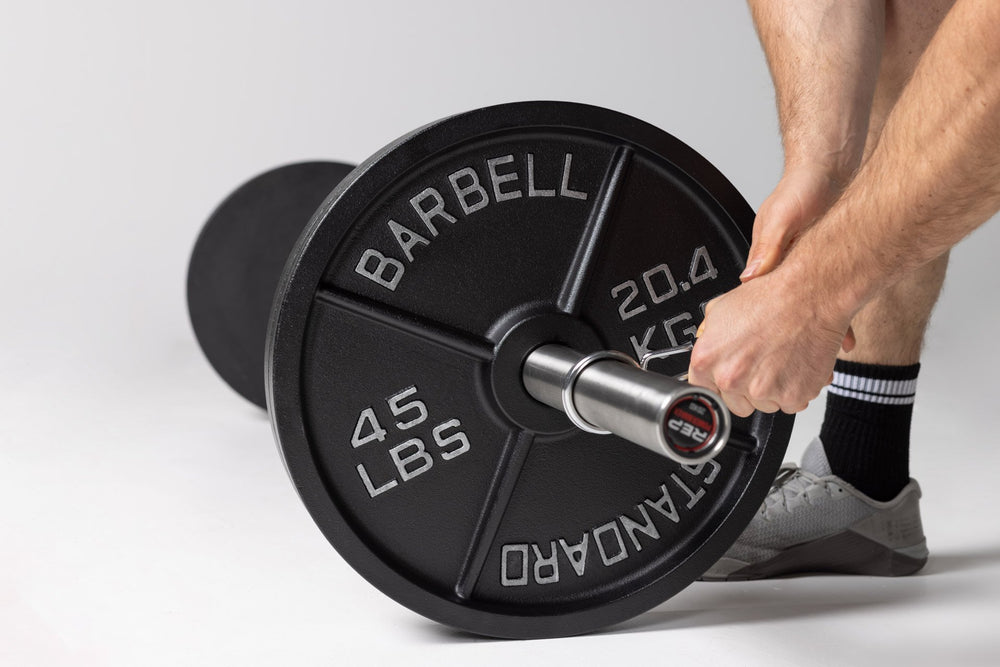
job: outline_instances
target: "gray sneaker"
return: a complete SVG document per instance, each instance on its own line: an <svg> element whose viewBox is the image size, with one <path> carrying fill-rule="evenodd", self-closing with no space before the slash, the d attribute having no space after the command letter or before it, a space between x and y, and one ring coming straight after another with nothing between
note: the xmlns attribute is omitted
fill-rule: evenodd
<svg viewBox="0 0 1000 667"><path fill-rule="evenodd" d="M821 442L817 437L806 449L801 467L785 463L761 509L729 551L702 576L703 581L747 580L806 573L838 573L883 576L909 575L917 571L926 563L928 555L919 512L920 487L913 479L893 500L886 502L875 501L832 473Z"/></svg>

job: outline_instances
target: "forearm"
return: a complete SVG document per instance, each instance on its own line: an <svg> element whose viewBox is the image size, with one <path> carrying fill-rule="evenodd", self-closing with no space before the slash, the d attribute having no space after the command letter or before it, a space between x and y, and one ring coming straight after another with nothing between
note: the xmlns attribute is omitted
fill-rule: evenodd
<svg viewBox="0 0 1000 667"><path fill-rule="evenodd" d="M801 167L822 169L842 185L859 165L864 148L872 97L877 77L884 25L884 0L819 0L812 2L797 0L748 0L775 85L787 170Z"/></svg>
<svg viewBox="0 0 1000 667"><path fill-rule="evenodd" d="M937 257L1000 209L1000 39L1000 4L990 0L960 0L949 13L921 59L912 78L888 118L877 146L841 198L791 251L782 269L789 281L815 291L838 313L852 315L888 284Z"/></svg>

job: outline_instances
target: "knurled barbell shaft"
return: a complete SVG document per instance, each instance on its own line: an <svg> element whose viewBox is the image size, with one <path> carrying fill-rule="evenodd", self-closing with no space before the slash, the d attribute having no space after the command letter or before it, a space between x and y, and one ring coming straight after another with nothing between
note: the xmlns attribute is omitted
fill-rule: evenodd
<svg viewBox="0 0 1000 667"><path fill-rule="evenodd" d="M622 353L602 352L588 355L559 344L547 344L532 350L521 369L524 388L536 400L566 413L574 424L584 430L596 433L611 433L684 464L696 464L712 458L725 446L731 427L731 419L720 398L710 391L667 376L641 369L628 357Z"/></svg>

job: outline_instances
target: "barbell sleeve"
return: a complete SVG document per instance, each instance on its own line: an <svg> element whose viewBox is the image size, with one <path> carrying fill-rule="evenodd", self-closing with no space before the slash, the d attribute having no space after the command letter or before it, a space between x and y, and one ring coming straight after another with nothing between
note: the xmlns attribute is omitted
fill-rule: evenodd
<svg viewBox="0 0 1000 667"><path fill-rule="evenodd" d="M623 353L608 351L585 354L559 344L544 344L529 353L522 368L522 380L527 393L542 403L565 412L575 426L590 433L613 434L684 464L698 464L714 457L726 445L731 429L731 417L720 398L712 392L666 375L643 370L629 357Z"/></svg>

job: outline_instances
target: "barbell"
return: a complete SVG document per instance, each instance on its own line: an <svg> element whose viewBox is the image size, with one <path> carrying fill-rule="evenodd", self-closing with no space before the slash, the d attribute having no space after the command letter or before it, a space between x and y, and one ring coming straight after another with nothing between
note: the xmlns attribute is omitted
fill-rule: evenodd
<svg viewBox="0 0 1000 667"><path fill-rule="evenodd" d="M212 366L241 395L268 409L286 468L320 530L351 565L384 593L429 618L475 633L518 638L576 635L627 619L664 601L699 577L736 540L767 493L786 448L793 417L779 413L733 418L716 395L679 379L706 302L737 285L749 244L754 213L733 186L704 158L669 134L630 116L597 107L559 102L528 102L477 109L429 124L392 143L358 166L319 162L289 165L263 174L237 189L211 214L194 248L188 274L188 304L195 333Z"/></svg>

